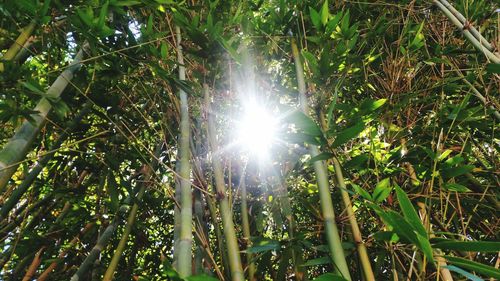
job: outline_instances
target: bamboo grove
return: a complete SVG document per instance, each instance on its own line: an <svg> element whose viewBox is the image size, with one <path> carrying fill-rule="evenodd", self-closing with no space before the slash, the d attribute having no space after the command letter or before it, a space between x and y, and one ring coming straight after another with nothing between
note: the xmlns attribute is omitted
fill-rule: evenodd
<svg viewBox="0 0 500 281"><path fill-rule="evenodd" d="M90 1L8 0L0 4L0 280L319 280L500 280L499 204L500 14L497 4L489 0L317 1L253 0L249 1L95 0ZM272 136L271 144L260 147L260 138Z"/></svg>

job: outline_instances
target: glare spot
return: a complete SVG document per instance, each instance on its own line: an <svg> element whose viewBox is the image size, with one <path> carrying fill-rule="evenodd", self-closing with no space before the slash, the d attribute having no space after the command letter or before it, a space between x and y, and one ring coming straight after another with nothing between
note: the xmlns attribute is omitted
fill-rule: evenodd
<svg viewBox="0 0 500 281"><path fill-rule="evenodd" d="M275 136L277 124L276 118L263 106L254 101L248 101L245 105L242 119L238 122L237 135L238 135L237 139L243 150L248 151L250 157L257 157L260 159L267 158L276 136Z"/></svg>

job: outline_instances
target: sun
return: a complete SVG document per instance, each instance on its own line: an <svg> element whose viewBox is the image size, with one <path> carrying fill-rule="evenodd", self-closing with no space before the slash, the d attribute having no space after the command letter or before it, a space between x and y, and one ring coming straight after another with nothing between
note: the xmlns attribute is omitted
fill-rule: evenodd
<svg viewBox="0 0 500 281"><path fill-rule="evenodd" d="M260 159L268 158L272 147L275 142L277 126L277 120L265 106L254 101L249 101L244 104L244 111L241 119L237 123L237 142L244 151L248 152L250 157L256 157Z"/></svg>

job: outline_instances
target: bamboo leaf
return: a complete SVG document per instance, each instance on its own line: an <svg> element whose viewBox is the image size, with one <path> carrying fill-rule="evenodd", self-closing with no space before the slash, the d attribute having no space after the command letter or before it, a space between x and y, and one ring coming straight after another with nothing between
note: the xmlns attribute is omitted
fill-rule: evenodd
<svg viewBox="0 0 500 281"><path fill-rule="evenodd" d="M457 266L471 270L483 275L497 279L500 279L500 270L493 267L489 266L476 262L461 258L450 256L445 256L445 257L448 261L450 263Z"/></svg>
<svg viewBox="0 0 500 281"><path fill-rule="evenodd" d="M287 118L291 123L295 124L295 126L306 134L312 136L319 137L323 135L321 130L319 127L311 118L300 111L294 111L294 112L287 117Z"/></svg>
<svg viewBox="0 0 500 281"><path fill-rule="evenodd" d="M209 276L205 274L200 274L202 275L196 275L185 278L186 281L219 281L219 279Z"/></svg>
<svg viewBox="0 0 500 281"><path fill-rule="evenodd" d="M330 264L331 262L331 257L327 256L323 257L322 257L309 260L304 263L303 266L313 266L326 264Z"/></svg>
<svg viewBox="0 0 500 281"><path fill-rule="evenodd" d="M490 73L497 74L499 74L500 72L500 64L496 63L490 63L486 65L486 71Z"/></svg>
<svg viewBox="0 0 500 281"><path fill-rule="evenodd" d="M392 190L390 186L390 178L385 178L377 184L374 190L372 197L375 202L379 203L385 200L389 195Z"/></svg>
<svg viewBox="0 0 500 281"><path fill-rule="evenodd" d="M323 152L313 157L307 162L312 163L313 163L317 161L327 160L332 158L334 155L331 153L325 152Z"/></svg>
<svg viewBox="0 0 500 281"><path fill-rule="evenodd" d="M443 266L443 268L446 268L450 270L458 273L466 277L470 280L475 281L485 281L481 278L477 277L477 276L466 271L458 267L451 265L452 266L448 265L449 266Z"/></svg>
<svg viewBox="0 0 500 281"><path fill-rule="evenodd" d="M329 10L328 0L325 0L320 11L321 17L321 23L322 23L324 27L327 23L330 15Z"/></svg>
<svg viewBox="0 0 500 281"><path fill-rule="evenodd" d="M309 6L310 16L311 20L314 26L318 29L322 28L321 27L321 19L320 15L314 8L310 7Z"/></svg>
<svg viewBox="0 0 500 281"><path fill-rule="evenodd" d="M434 247L446 250L456 250L460 251L479 252L490 252L495 253L500 251L500 242L496 241L453 241L447 240L449 241L444 241L434 244Z"/></svg>
<svg viewBox="0 0 500 281"><path fill-rule="evenodd" d="M312 280L315 281L346 281L346 279L340 276L333 273L326 273Z"/></svg>
<svg viewBox="0 0 500 281"><path fill-rule="evenodd" d="M397 185L396 184L395 188L398 200L400 204L401 209L406 220L413 225L419 234L424 237L427 237L427 233L422 223L420 218L414 208L406 193Z"/></svg>
<svg viewBox="0 0 500 281"><path fill-rule="evenodd" d="M337 147L343 144L344 144L350 140L357 137L365 128L365 123L361 120L359 120L356 124L350 127L343 130L337 134L337 136L332 144L332 147L336 148Z"/></svg>

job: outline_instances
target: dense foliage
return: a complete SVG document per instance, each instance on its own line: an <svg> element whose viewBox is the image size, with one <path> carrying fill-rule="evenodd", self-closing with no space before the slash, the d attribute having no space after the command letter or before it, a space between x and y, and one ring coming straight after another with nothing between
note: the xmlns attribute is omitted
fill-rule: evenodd
<svg viewBox="0 0 500 281"><path fill-rule="evenodd" d="M235 1L103 0L81 1L18 0L0 2L0 225L0 280L435 280L500 280L499 203L499 165L500 13L493 0L379 1ZM271 121L276 132L268 151L256 151L237 132L261 126ZM242 122L246 111L256 110L255 104L267 110L273 118Z"/></svg>

